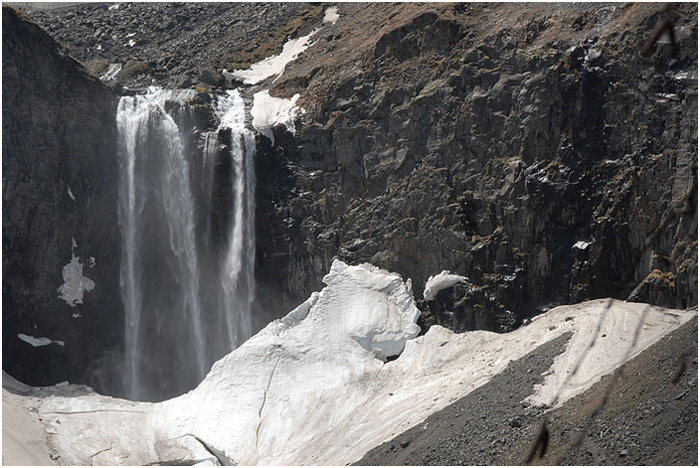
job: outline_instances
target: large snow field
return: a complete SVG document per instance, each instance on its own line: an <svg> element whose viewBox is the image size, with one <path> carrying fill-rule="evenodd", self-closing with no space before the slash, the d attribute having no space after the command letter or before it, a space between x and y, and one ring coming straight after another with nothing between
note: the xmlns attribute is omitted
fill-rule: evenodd
<svg viewBox="0 0 700 468"><path fill-rule="evenodd" d="M417 337L419 312L402 278L368 265L350 266L336 260L324 281L328 285L285 317L274 322L215 364L203 382L188 394L160 403L137 403L97 395L83 387L66 385L36 390L42 398L39 413L64 464L137 464L181 459L214 460L195 436L240 465L339 465L356 461L372 448L411 427L480 386L506 368L507 364L566 332L573 332L566 349L556 360L542 384L529 399L536 404L561 404L594 384L606 374L697 314L696 310L674 310L612 300L598 300L553 309L512 333L502 334L480 331L457 334L435 325L423 336ZM637 328L640 334L632 347Z"/></svg>

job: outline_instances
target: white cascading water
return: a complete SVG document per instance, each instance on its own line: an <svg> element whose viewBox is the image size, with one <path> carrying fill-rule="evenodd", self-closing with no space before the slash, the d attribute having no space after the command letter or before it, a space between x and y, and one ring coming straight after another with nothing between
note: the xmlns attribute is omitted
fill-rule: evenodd
<svg viewBox="0 0 700 468"><path fill-rule="evenodd" d="M238 91L228 91L228 98L218 100L214 108L220 119L219 131L223 128L231 128L231 153L233 168L234 207L232 225L226 256L220 267L221 271L220 280L223 293L225 314L230 342L236 347L252 335L251 307L254 296L255 228L255 206L254 202L255 184L255 177L253 161L254 149L254 136L245 126L245 104Z"/></svg>
<svg viewBox="0 0 700 468"><path fill-rule="evenodd" d="M193 96L192 92L151 89L147 95L121 98L117 114L120 166L119 219L123 242L121 284L125 313L125 391L128 398L139 400L156 400L176 395L192 388L203 378L213 362L234 349L252 334L251 306L254 294L254 202L253 135L244 127L245 105L237 90L215 100L212 106L221 123L216 131L205 136L204 151L191 151L199 146L194 132L187 128L187 107L184 102ZM218 186L214 181L219 165L231 168L225 192L232 202L223 218L227 219L224 246L217 246L210 238L213 213L197 214L197 208L211 210ZM211 178L205 181L194 181L193 158L202 158L200 177Z"/></svg>

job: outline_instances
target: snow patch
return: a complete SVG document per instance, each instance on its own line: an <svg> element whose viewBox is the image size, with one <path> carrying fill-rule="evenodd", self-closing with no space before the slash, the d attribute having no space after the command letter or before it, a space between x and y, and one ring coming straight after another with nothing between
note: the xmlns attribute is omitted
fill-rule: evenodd
<svg viewBox="0 0 700 468"><path fill-rule="evenodd" d="M580 240L581 241L577 241L573 246L574 249L585 250L591 245L591 242L590 241L586 241Z"/></svg>
<svg viewBox="0 0 700 468"><path fill-rule="evenodd" d="M672 76L675 80L680 81L686 82L688 84L697 84L698 79L697 78L697 71L692 70L690 71L681 71Z"/></svg>
<svg viewBox="0 0 700 468"><path fill-rule="evenodd" d="M75 307L76 304L82 304L85 293L90 291L95 287L95 282L83 275L83 265L80 261L80 257L74 256L74 250L77 244L74 238L72 240L72 257L70 262L63 267L62 275L64 282L57 290L60 299L62 299L72 307Z"/></svg>
<svg viewBox="0 0 700 468"><path fill-rule="evenodd" d="M300 95L296 94L290 99L271 97L268 90L264 90L254 94L253 105L251 110L252 122L253 127L271 140L274 145L274 135L272 129L276 124L283 124L291 134L295 135L294 120L303 113L303 109L295 105Z"/></svg>
<svg viewBox="0 0 700 468"><path fill-rule="evenodd" d="M459 283L467 283L468 277L452 274L447 270L443 270L440 274L430 277L426 283L423 295L425 300L430 301L434 300L438 292L451 287Z"/></svg>
<svg viewBox="0 0 700 468"><path fill-rule="evenodd" d="M23 341L35 347L45 346L54 343L61 346L65 346L65 342L58 340L54 340L44 337L38 338L31 336L23 334L18 334L18 338Z"/></svg>
<svg viewBox="0 0 700 468"><path fill-rule="evenodd" d="M526 400L533 404L559 407L571 398L585 391L599 381L601 377L608 374L628 360L636 356L666 334L692 318L698 312L662 309L648 304L623 302L611 299L601 299L571 306L560 306L547 313L548 323L564 321L560 326L571 328L574 333L565 351L556 358L552 367L543 374L545 378L543 383L536 385L534 394ZM634 344L634 336L643 319L643 325ZM574 320L566 321L565 316L575 313ZM572 329L573 322L578 322Z"/></svg>
<svg viewBox="0 0 700 468"><path fill-rule="evenodd" d="M76 202L76 199L69 185L67 187L67 192L70 198L75 202Z"/></svg>
<svg viewBox="0 0 700 468"><path fill-rule="evenodd" d="M101 76L100 79L102 81L112 81L121 70L122 68L122 64L118 63L114 63L110 64L108 69L106 73Z"/></svg>
<svg viewBox="0 0 700 468"><path fill-rule="evenodd" d="M323 19L323 23L329 23L334 24L339 20L338 7L336 6L332 7L330 7L325 10L324 18Z"/></svg>
<svg viewBox="0 0 700 468"><path fill-rule="evenodd" d="M660 99L657 99L657 102L665 102L669 100L678 100L679 98L677 94L673 93L655 93L655 96Z"/></svg>
<svg viewBox="0 0 700 468"><path fill-rule="evenodd" d="M273 76L277 76L282 74L287 64L294 60L305 50L311 45L310 38L318 31L315 30L305 36L289 40L284 44L282 52L278 55L271 56L259 62L254 64L247 70L233 70L230 72L225 69L221 72L229 81L240 80L246 84L253 85Z"/></svg>

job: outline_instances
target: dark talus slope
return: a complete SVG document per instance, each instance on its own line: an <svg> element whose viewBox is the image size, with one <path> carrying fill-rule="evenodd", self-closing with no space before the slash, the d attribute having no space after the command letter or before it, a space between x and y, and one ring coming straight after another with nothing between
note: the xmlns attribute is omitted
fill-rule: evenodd
<svg viewBox="0 0 700 468"><path fill-rule="evenodd" d="M99 3L76 5L60 9L44 10L30 7L31 16L53 37L68 48L71 54L99 76L108 71L110 62L124 65L114 80L132 87L151 85L153 80L167 88L181 87L214 88L226 86L221 69L244 68L280 51L287 38L307 34L322 21L323 7L317 4L289 2L273 4L234 2L213 3L187 2L172 3L160 2L127 3Z"/></svg>
<svg viewBox="0 0 700 468"><path fill-rule="evenodd" d="M545 464L668 465L698 465L698 319L693 319L655 344L624 367L622 375L611 385L612 376L605 377L599 384L551 414L550 424L552 437L550 452L544 460ZM522 453L528 453L527 443L534 439L534 427L521 440ZM581 447L572 446L570 441L578 439L582 432L584 437ZM591 413L598 409L597 413L591 421ZM607 403L599 409L606 395Z"/></svg>
<svg viewBox="0 0 700 468"><path fill-rule="evenodd" d="M12 8L3 6L3 138L2 142L3 232L3 370L31 385L52 384L62 380L89 383L100 389L100 375L90 375L91 365L104 358L120 344L123 318L119 285L119 231L117 219L116 97L32 21ZM31 337L55 340L51 344L35 347L19 338L20 334Z"/></svg>
<svg viewBox="0 0 700 468"><path fill-rule="evenodd" d="M418 425L367 453L356 465L499 465L499 457L512 450L522 433L522 426L532 424L540 417L543 409L524 406L522 401L534 392L534 386L544 380L543 374L552 366L556 357L563 352L571 335L567 334L541 346L525 356L508 364L506 369L482 386L448 407L432 415Z"/></svg>
<svg viewBox="0 0 700 468"><path fill-rule="evenodd" d="M550 436L545 458L535 458L534 464L563 465L698 465L698 414L697 319L693 319L655 344L625 365L622 377L610 388L611 376L606 376L595 386L544 416L542 408L530 406L520 401L532 392L532 382L542 380L541 374L551 364L554 342L509 365L507 369L491 381L454 404L433 415L417 426L368 452L356 465L518 465L523 463L538 435L545 416ZM607 393L608 401L591 421L590 415L601 403ZM581 446L573 446L570 442L579 438L584 435Z"/></svg>

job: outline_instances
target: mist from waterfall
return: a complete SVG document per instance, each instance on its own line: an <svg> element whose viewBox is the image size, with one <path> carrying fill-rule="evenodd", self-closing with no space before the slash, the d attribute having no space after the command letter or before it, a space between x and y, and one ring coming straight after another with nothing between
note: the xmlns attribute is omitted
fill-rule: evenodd
<svg viewBox="0 0 700 468"><path fill-rule="evenodd" d="M134 400L158 400L182 393L199 384L215 361L238 346L252 334L251 306L254 296L254 269L255 249L254 226L254 137L245 127L245 104L237 90L211 99L211 106L220 123L215 131L201 133L196 128L196 112L186 101L193 98L194 91L161 90L153 88L145 95L121 98L117 114L120 168L119 220L122 237L121 287L125 313L125 395Z"/></svg>

